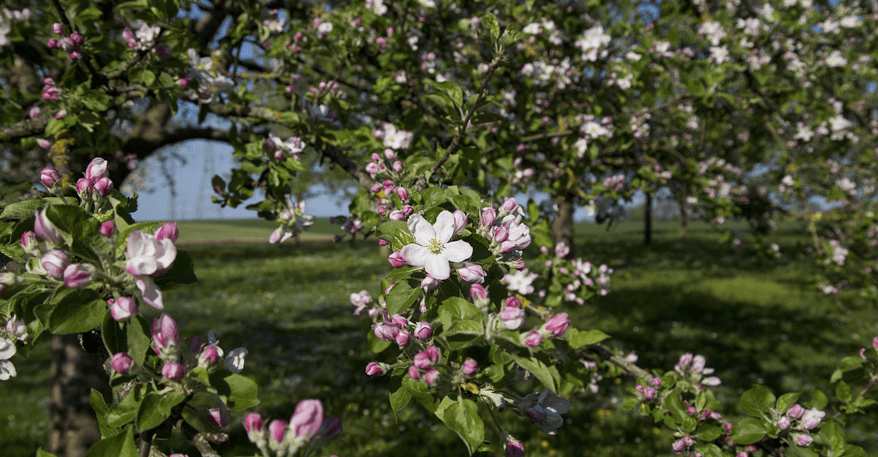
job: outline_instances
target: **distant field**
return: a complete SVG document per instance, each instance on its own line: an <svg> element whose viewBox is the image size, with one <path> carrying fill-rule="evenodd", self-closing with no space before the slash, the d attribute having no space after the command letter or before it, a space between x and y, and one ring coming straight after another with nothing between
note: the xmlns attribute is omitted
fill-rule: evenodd
<svg viewBox="0 0 878 457"><path fill-rule="evenodd" d="M269 235L278 227L275 222L257 219L250 219L246 220L216 220L182 221L177 223L180 230L179 244L201 244L237 242L248 243L268 242ZM343 233L338 226L330 224L329 219L316 219L313 224L301 237L302 241L331 240L335 235Z"/></svg>

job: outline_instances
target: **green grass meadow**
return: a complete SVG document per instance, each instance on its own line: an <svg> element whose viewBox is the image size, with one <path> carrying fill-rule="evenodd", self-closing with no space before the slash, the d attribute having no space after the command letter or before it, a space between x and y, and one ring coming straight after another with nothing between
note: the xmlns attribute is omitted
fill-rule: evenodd
<svg viewBox="0 0 878 457"><path fill-rule="evenodd" d="M377 296L379 278L391 268L378 254L377 244L370 241L331 243L338 229L319 219L299 244L268 245L267 239L275 224L257 221L208 221L180 223L180 244L195 260L198 284L166 292L165 306L181 326L181 337L204 336L213 329L225 351L242 345L250 350L244 372L259 381L262 404L255 410L274 418L288 419L300 398L320 398L327 414L343 417L343 436L316 455L362 456L405 455L430 456L465 455L466 449L459 439L413 403L395 419L388 405L389 378L369 378L363 370L368 361L386 359L369 351L366 336L370 322L366 316L353 316L349 295L364 288ZM810 286L810 267L800 254L808 237L794 227L783 226L777 236L783 257L770 260L751 255L746 241L741 248L718 244L719 234L705 224L692 223L687 235L678 235L675 223L655 223L652 248L643 248L640 224L626 223L607 231L591 224L577 225L577 255L596 264L608 263L615 271L610 295L567 310L578 328L598 328L613 336L610 344L625 352L636 351L641 366L669 370L683 352L702 353L724 383L717 389L730 419L737 418L736 398L754 384L765 384L777 394L798 390L806 402L815 388L833 396L829 377L841 356L854 355L875 336L867 327L875 321L875 309L853 296L841 296L850 316ZM546 436L513 414L499 415L514 436L526 441L528 456L637 456L670 455L671 434L649 420L620 410L632 382L612 379L600 382L601 392L576 402L557 436ZM33 455L47 433L49 347L42 343L28 359L15 358L19 376L0 385L6 401L0 403L0 455L12 457ZM878 423L873 416L852 419L848 428L851 438L872 453L878 452ZM256 451L247 441L238 417L229 430L239 445L223 447L222 455L242 455ZM174 451L197 453L172 440ZM153 309L145 309L148 319L158 315Z"/></svg>

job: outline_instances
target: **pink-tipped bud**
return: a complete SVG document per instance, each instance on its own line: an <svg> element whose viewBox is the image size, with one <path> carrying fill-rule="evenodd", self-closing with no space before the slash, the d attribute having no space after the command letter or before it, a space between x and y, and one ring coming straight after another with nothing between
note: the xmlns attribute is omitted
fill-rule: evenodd
<svg viewBox="0 0 878 457"><path fill-rule="evenodd" d="M250 412L245 418L244 423L245 429L250 437L263 431L263 426L264 426L262 418L260 414L254 412Z"/></svg>
<svg viewBox="0 0 878 457"><path fill-rule="evenodd" d="M37 237L50 243L56 245L64 245L64 240L58 230L54 225L46 216L46 211L45 209L41 211L35 209L35 216L34 231Z"/></svg>
<svg viewBox="0 0 878 457"><path fill-rule="evenodd" d="M392 221L404 221L406 218L405 214L402 211L398 210L394 210L390 212L389 219Z"/></svg>
<svg viewBox="0 0 878 457"><path fill-rule="evenodd" d="M398 251L391 254L388 258L388 262L395 268L399 268L405 266L407 263L403 255L402 256L402 251Z"/></svg>
<svg viewBox="0 0 878 457"><path fill-rule="evenodd" d="M40 260L40 264L47 273L49 277L59 280L63 279L65 269L69 266L69 256L65 252L57 250L51 250L42 255Z"/></svg>
<svg viewBox="0 0 878 457"><path fill-rule="evenodd" d="M380 170L380 168L378 164L374 162L369 162L365 167L366 172L373 175L378 173Z"/></svg>
<svg viewBox="0 0 878 457"><path fill-rule="evenodd" d="M371 158L373 162L377 163L381 161L381 157L378 153L374 153L374 151L371 155Z"/></svg>
<svg viewBox="0 0 878 457"><path fill-rule="evenodd" d="M421 321L416 324L414 332L414 337L420 340L425 340L430 338L433 334L433 329L430 323L426 321Z"/></svg>
<svg viewBox="0 0 878 457"><path fill-rule="evenodd" d="M481 223L483 227L487 227L491 226L494 222L496 218L496 210L492 207L487 207L482 209L481 214Z"/></svg>
<svg viewBox="0 0 878 457"><path fill-rule="evenodd" d="M376 337L382 340L387 341L394 341L400 329L398 325L390 323L381 322L377 322L372 325L373 332Z"/></svg>
<svg viewBox="0 0 878 457"><path fill-rule="evenodd" d="M467 375L472 375L478 372L478 363L473 359L467 358L463 364L461 368L462 372Z"/></svg>
<svg viewBox="0 0 878 457"><path fill-rule="evenodd" d="M517 203L515 199L511 197L510 197L505 200L501 206L501 211L507 211L505 212L511 211L517 207Z"/></svg>
<svg viewBox="0 0 878 457"><path fill-rule="evenodd" d="M389 367L385 364L377 362L370 362L366 367L365 371L367 375L372 376L377 376L385 374Z"/></svg>
<svg viewBox="0 0 878 457"><path fill-rule="evenodd" d="M478 284L472 284L470 288L470 297L474 300L485 300L487 296L487 291L482 285Z"/></svg>
<svg viewBox="0 0 878 457"><path fill-rule="evenodd" d="M566 332L570 323L570 320L567 313L558 313L550 318L546 323L544 329L556 338L562 337Z"/></svg>
<svg viewBox="0 0 878 457"><path fill-rule="evenodd" d="M394 161L392 165L392 169L396 172L402 172L404 169L404 164L400 161Z"/></svg>
<svg viewBox="0 0 878 457"><path fill-rule="evenodd" d="M215 345L207 345L201 352L198 357L198 366L206 368L215 366L219 363L221 359L219 351Z"/></svg>
<svg viewBox="0 0 878 457"><path fill-rule="evenodd" d="M391 149L385 149L384 152L384 157L388 160L394 160L396 156L395 157L395 152Z"/></svg>
<svg viewBox="0 0 878 457"><path fill-rule="evenodd" d="M58 48L62 49L65 52L72 52L76 46L72 39L65 37L58 40Z"/></svg>
<svg viewBox="0 0 878 457"><path fill-rule="evenodd" d="M788 411L788 415L792 418L798 419L802 417L804 415L805 411L805 410L801 405L797 404L793 404L789 409Z"/></svg>
<svg viewBox="0 0 878 457"><path fill-rule="evenodd" d="M55 38L50 38L47 42L47 47L50 49L54 49L58 47L59 45L59 43L57 39Z"/></svg>
<svg viewBox="0 0 878 457"><path fill-rule="evenodd" d="M13 314L10 320L6 323L5 329L9 334L15 338L20 341L25 341L29 340L26 325L24 321Z"/></svg>
<svg viewBox="0 0 878 457"><path fill-rule="evenodd" d="M179 235L179 230L175 222L165 222L155 233L155 237L157 241L161 241L164 239L169 239L173 242L175 242Z"/></svg>
<svg viewBox="0 0 878 457"><path fill-rule="evenodd" d="M522 442L513 439L505 442L504 445L504 453L505 457L523 457L526 455L524 445Z"/></svg>
<svg viewBox="0 0 878 457"><path fill-rule="evenodd" d="M85 175L86 178L93 182L97 182L100 179L104 177L108 177L107 166L107 161L101 158L96 157L91 161L87 167Z"/></svg>
<svg viewBox="0 0 878 457"><path fill-rule="evenodd" d="M498 243L502 243L507 240L509 233L506 226L501 226L496 228L493 235L494 240Z"/></svg>
<svg viewBox="0 0 878 457"><path fill-rule="evenodd" d="M139 311L138 305L135 299L131 297L120 297L112 301L110 308L112 318L116 321L126 321L137 315Z"/></svg>
<svg viewBox="0 0 878 457"><path fill-rule="evenodd" d="M64 28L62 24L60 23L54 23L52 26L52 30L55 34L62 35L64 34Z"/></svg>
<svg viewBox="0 0 878 457"><path fill-rule="evenodd" d="M269 426L269 433L271 437L275 442L279 444L283 442L288 427L288 423L280 420L273 420Z"/></svg>
<svg viewBox="0 0 878 457"><path fill-rule="evenodd" d="M420 285L422 290L427 293L434 291L440 287L442 280L438 279L434 277L429 274L427 274L425 278L422 280Z"/></svg>
<svg viewBox="0 0 878 457"><path fill-rule="evenodd" d="M77 46L81 45L84 41L84 39L81 35L74 31L70 34L70 38L74 43Z"/></svg>
<svg viewBox="0 0 878 457"><path fill-rule="evenodd" d="M462 211L458 209L453 212L454 228L454 234L458 234L465 229L468 221L468 215Z"/></svg>
<svg viewBox="0 0 878 457"><path fill-rule="evenodd" d="M440 372L435 369L431 369L425 374L424 379L425 383L429 386L435 386L438 382L440 376Z"/></svg>
<svg viewBox="0 0 878 457"><path fill-rule="evenodd" d="M318 432L323 421L323 408L320 400L306 399L299 402L296 407L293 415L290 420L289 427L293 432L296 437L304 438L308 439L312 437Z"/></svg>
<svg viewBox="0 0 878 457"><path fill-rule="evenodd" d="M433 362L428 353L424 351L415 355L413 359L413 366L417 368L417 369L426 370L432 367Z"/></svg>
<svg viewBox="0 0 878 457"><path fill-rule="evenodd" d="M500 316L502 322L505 328L509 330L516 330L524 324L526 318L526 314L524 310L520 308L511 307L507 306L501 311Z"/></svg>
<svg viewBox="0 0 878 457"><path fill-rule="evenodd" d="M219 408L212 408L200 411L199 418L208 430L220 430L231 422L231 416L229 411L224 406Z"/></svg>
<svg viewBox="0 0 878 457"><path fill-rule="evenodd" d="M413 380L418 381L421 379L420 372L418 368L414 365L410 365L408 370L409 374L409 375Z"/></svg>
<svg viewBox="0 0 878 457"><path fill-rule="evenodd" d="M45 139L37 139L37 143L40 148L48 150L52 145L51 142Z"/></svg>
<svg viewBox="0 0 878 457"><path fill-rule="evenodd" d="M127 353L121 352L113 355L111 363L113 370L122 375L126 375L130 374L135 364L132 358Z"/></svg>
<svg viewBox="0 0 878 457"><path fill-rule="evenodd" d="M162 369L162 375L166 378L170 380L175 382L179 382L184 377L185 373L185 368L182 364L174 362L169 362L164 365Z"/></svg>
<svg viewBox="0 0 878 457"><path fill-rule="evenodd" d="M458 269L457 271L461 279L467 282L472 283L483 284L487 274L483 268L479 265L471 262L465 262L463 267Z"/></svg>
<svg viewBox="0 0 878 457"><path fill-rule="evenodd" d="M102 235L106 237L110 237L114 234L116 227L114 221L107 221L102 223L99 229L99 231Z"/></svg>
<svg viewBox="0 0 878 457"><path fill-rule="evenodd" d="M90 285L93 277L94 267L88 264L72 264L65 267L63 280L66 287L76 289L81 289Z"/></svg>
<svg viewBox="0 0 878 457"><path fill-rule="evenodd" d="M94 188L94 184L89 179L85 178L80 178L76 183L77 192L81 195L84 193L92 191Z"/></svg>
<svg viewBox="0 0 878 457"><path fill-rule="evenodd" d="M47 167L41 170L40 180L47 189L51 189L61 178L60 173L55 168L51 167Z"/></svg>
<svg viewBox="0 0 878 457"><path fill-rule="evenodd" d="M155 344L156 352L161 353L164 349L168 349L177 346L179 339L179 335L178 328L175 321L167 314L162 314L159 318L155 319L151 325L152 338Z"/></svg>
<svg viewBox="0 0 878 457"><path fill-rule="evenodd" d="M395 340L399 347L405 347L409 345L411 338L411 333L406 330L402 330L396 335Z"/></svg>
<svg viewBox="0 0 878 457"><path fill-rule="evenodd" d="M407 189L403 187L398 187L396 191L397 194L401 201L405 202L406 200L407 202L410 196L409 193Z"/></svg>
<svg viewBox="0 0 878 457"><path fill-rule="evenodd" d="M530 331L527 335L524 342L526 346L531 347L535 347L539 346L542 342L542 336L539 332L535 331Z"/></svg>
<svg viewBox="0 0 878 457"><path fill-rule="evenodd" d="M111 193L114 188L113 182L111 181L109 177L104 177L97 180L94 184L94 189L100 196L105 197Z"/></svg>
<svg viewBox="0 0 878 457"><path fill-rule="evenodd" d="M520 301L517 297L513 296L509 296L505 301L505 305L506 307L517 308L521 308L521 303Z"/></svg>

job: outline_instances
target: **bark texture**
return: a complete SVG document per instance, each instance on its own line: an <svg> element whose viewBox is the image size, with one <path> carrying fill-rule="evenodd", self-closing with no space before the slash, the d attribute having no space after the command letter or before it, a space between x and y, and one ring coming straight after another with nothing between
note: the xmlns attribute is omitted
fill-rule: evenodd
<svg viewBox="0 0 878 457"><path fill-rule="evenodd" d="M551 231L553 243L556 245L563 241L570 249L567 257L575 256L574 233L574 222L573 215L574 211L573 194L564 193L560 195L553 196L553 203L557 209L557 214L551 223Z"/></svg>

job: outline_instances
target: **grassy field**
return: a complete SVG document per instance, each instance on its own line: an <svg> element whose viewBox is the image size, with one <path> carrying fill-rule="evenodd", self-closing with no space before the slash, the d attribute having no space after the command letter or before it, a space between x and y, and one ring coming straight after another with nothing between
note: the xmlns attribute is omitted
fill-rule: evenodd
<svg viewBox="0 0 878 457"><path fill-rule="evenodd" d="M806 237L792 227L784 227L779 234L782 257L774 261L747 255L747 243L739 250L716 242L720 235L705 225L694 224L687 235L678 235L675 223L657 224L652 248L643 248L639 224L631 223L608 232L591 224L577 225L577 254L594 263L608 263L615 269L611 294L568 311L578 327L602 329L614 337L611 344L626 352L637 351L640 366L670 369L682 352L702 353L724 382L718 391L725 403L724 415L736 416L735 398L753 384L765 384L777 393L801 390L806 401L814 389L833 392L828 380L839 355L853 355L874 336L861 324L875 322L874 309L850 296L842 297L853 316L844 315L827 299L809 287L809 266L799 255ZM245 346L250 350L245 372L259 380L262 403L256 410L274 417L288 418L299 398L320 398L329 414L343 416L344 435L318 455L397 455L440 456L465 454L463 444L429 415L411 406L395 421L389 411L387 378L370 379L363 370L366 363L386 356L371 354L366 344L368 318L353 315L348 295L364 288L377 295L377 279L390 268L377 254L377 245L371 242L344 243L310 242L298 245L234 244L214 239L229 226L234 240L266 239L274 225L267 223L214 221L180 223L181 240L216 240L218 244L194 244L183 247L195 258L198 284L168 292L164 301L186 337L215 331L224 349ZM522 424L510 427L514 436L527 440L528 456L580 456L584 454L598 456L637 456L670 455L671 436L647 420L618 410L631 383L602 382L601 393L577 402L557 436L550 437ZM0 447L4 456L31 456L44 438L47 419L48 349L44 343L28 360L17 359L18 377L1 385L6 401L0 404ZM858 443L878 453L875 418L853 421L850 428ZM320 222L314 228L328 238L339 229ZM225 448L223 455L240 455L254 448ZM241 425L229 427L239 442L246 442ZM508 417L504 425L521 421Z"/></svg>

